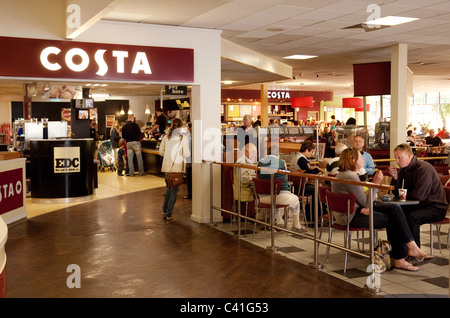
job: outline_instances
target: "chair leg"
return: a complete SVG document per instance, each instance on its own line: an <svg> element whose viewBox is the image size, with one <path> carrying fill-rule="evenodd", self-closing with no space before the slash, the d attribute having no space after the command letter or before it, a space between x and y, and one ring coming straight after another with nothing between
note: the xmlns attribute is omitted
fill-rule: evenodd
<svg viewBox="0 0 450 318"><path fill-rule="evenodd" d="M349 249L350 247L349 243L351 234L349 233L351 232L346 232L345 235L346 242L345 243L346 248ZM346 273L348 258L348 252L345 252L345 260L344 269L344 273Z"/></svg>
<svg viewBox="0 0 450 318"><path fill-rule="evenodd" d="M436 228L438 240L439 251L442 253L441 247L440 234L440 226L441 228L440 224L436 224Z"/></svg>
<svg viewBox="0 0 450 318"><path fill-rule="evenodd" d="M430 254L433 255L433 224L430 223Z"/></svg>

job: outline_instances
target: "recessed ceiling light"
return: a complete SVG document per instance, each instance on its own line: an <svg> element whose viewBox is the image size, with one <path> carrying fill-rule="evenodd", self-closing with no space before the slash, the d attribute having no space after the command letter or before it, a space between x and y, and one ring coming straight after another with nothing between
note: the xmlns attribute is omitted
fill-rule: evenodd
<svg viewBox="0 0 450 318"><path fill-rule="evenodd" d="M393 26L410 22L417 20L419 20L419 18L404 17L396 16L389 16L365 22L363 24L372 25L389 26Z"/></svg>
<svg viewBox="0 0 450 318"><path fill-rule="evenodd" d="M315 58L318 56L310 55L290 55L292 56L287 56L283 58L286 59L302 59L300 60L305 59Z"/></svg>
<svg viewBox="0 0 450 318"><path fill-rule="evenodd" d="M230 81L222 81L223 84L228 85L232 84L234 82Z"/></svg>

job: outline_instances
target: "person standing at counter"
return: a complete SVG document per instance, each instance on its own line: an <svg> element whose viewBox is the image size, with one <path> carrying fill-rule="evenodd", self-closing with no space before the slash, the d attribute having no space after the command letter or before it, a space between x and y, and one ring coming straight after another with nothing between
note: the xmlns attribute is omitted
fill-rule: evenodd
<svg viewBox="0 0 450 318"><path fill-rule="evenodd" d="M155 124L150 130L148 133L149 135L153 133L154 133L156 138L157 137L164 135L168 122L168 118L161 109L157 109L156 112L157 118Z"/></svg>
<svg viewBox="0 0 450 318"><path fill-rule="evenodd" d="M166 180L168 172L185 172L185 161L190 155L188 139L183 137L182 130L183 123L181 119L174 118L168 132L163 138L160 145L159 153L163 158L161 170L162 172L166 173ZM164 198L163 211L165 221L170 221L174 218L172 216L173 210L176 200L179 187L171 187L167 186Z"/></svg>
<svg viewBox="0 0 450 318"><path fill-rule="evenodd" d="M135 121L135 118L133 114L129 114L127 122L122 126L122 137L126 140L127 154L127 159L129 170L128 176L134 176L134 163L133 156L136 155L138 166L139 171L139 175L142 176L145 174L140 141L141 131L138 125Z"/></svg>
<svg viewBox="0 0 450 318"><path fill-rule="evenodd" d="M111 127L110 138L110 142L111 142L114 153L115 163L115 167L118 168L118 156L119 142L121 138L120 133L120 125L118 120L115 120L112 129Z"/></svg>
<svg viewBox="0 0 450 318"><path fill-rule="evenodd" d="M245 145L249 142L253 144L257 147L257 138L256 131L254 128L253 129L251 116L247 114L243 118L243 126L239 127L237 131L237 139L238 147L241 151Z"/></svg>

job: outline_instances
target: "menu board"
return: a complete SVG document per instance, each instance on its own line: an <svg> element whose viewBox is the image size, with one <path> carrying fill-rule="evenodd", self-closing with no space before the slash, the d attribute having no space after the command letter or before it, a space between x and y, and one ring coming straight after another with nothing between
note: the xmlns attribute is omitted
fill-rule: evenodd
<svg viewBox="0 0 450 318"><path fill-rule="evenodd" d="M239 117L240 115L239 106L237 105L228 105L228 117Z"/></svg>
<svg viewBox="0 0 450 318"><path fill-rule="evenodd" d="M240 105L240 117L244 117L246 115L251 115L252 107L251 105Z"/></svg>

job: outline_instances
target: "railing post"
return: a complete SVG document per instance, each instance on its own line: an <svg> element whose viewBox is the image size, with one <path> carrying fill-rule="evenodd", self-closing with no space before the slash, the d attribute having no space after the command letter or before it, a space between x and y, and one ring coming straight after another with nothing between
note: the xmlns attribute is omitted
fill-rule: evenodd
<svg viewBox="0 0 450 318"><path fill-rule="evenodd" d="M238 183L238 208L237 206L238 216L237 220L238 224L238 238L240 238L241 234L241 168L239 167L237 167ZM234 199L234 192L233 194L233 201Z"/></svg>
<svg viewBox="0 0 450 318"><path fill-rule="evenodd" d="M266 249L270 250L271 252L275 252L277 248L276 249L275 242L275 232L274 225L276 206L275 194L274 183L274 172L270 172L270 185L271 205L271 216L270 220L271 236L271 246Z"/></svg>
<svg viewBox="0 0 450 318"><path fill-rule="evenodd" d="M377 294L380 290L379 285L377 281L378 279L377 275L379 275L378 269L374 262L374 233L373 210L373 193L374 189L370 187L368 192L369 196L369 202L372 204L369 204L369 235L370 239L369 244L369 249L370 261L371 265L369 265L367 272L371 274L366 281L370 283L364 286L364 289L368 290Z"/></svg>
<svg viewBox="0 0 450 318"><path fill-rule="evenodd" d="M318 216L319 206L319 202L320 202L318 198L319 194L319 180L315 178L315 191L313 199L314 199L314 207L315 205L314 212L314 262L310 263L309 266L320 269L323 267L322 264L319 264L318 259L318 254L319 242L317 241L318 233L318 222L319 214Z"/></svg>
<svg viewBox="0 0 450 318"><path fill-rule="evenodd" d="M214 194L213 187L213 162L211 162L209 163L210 167L210 225L213 226L213 215L214 208L213 192Z"/></svg>

